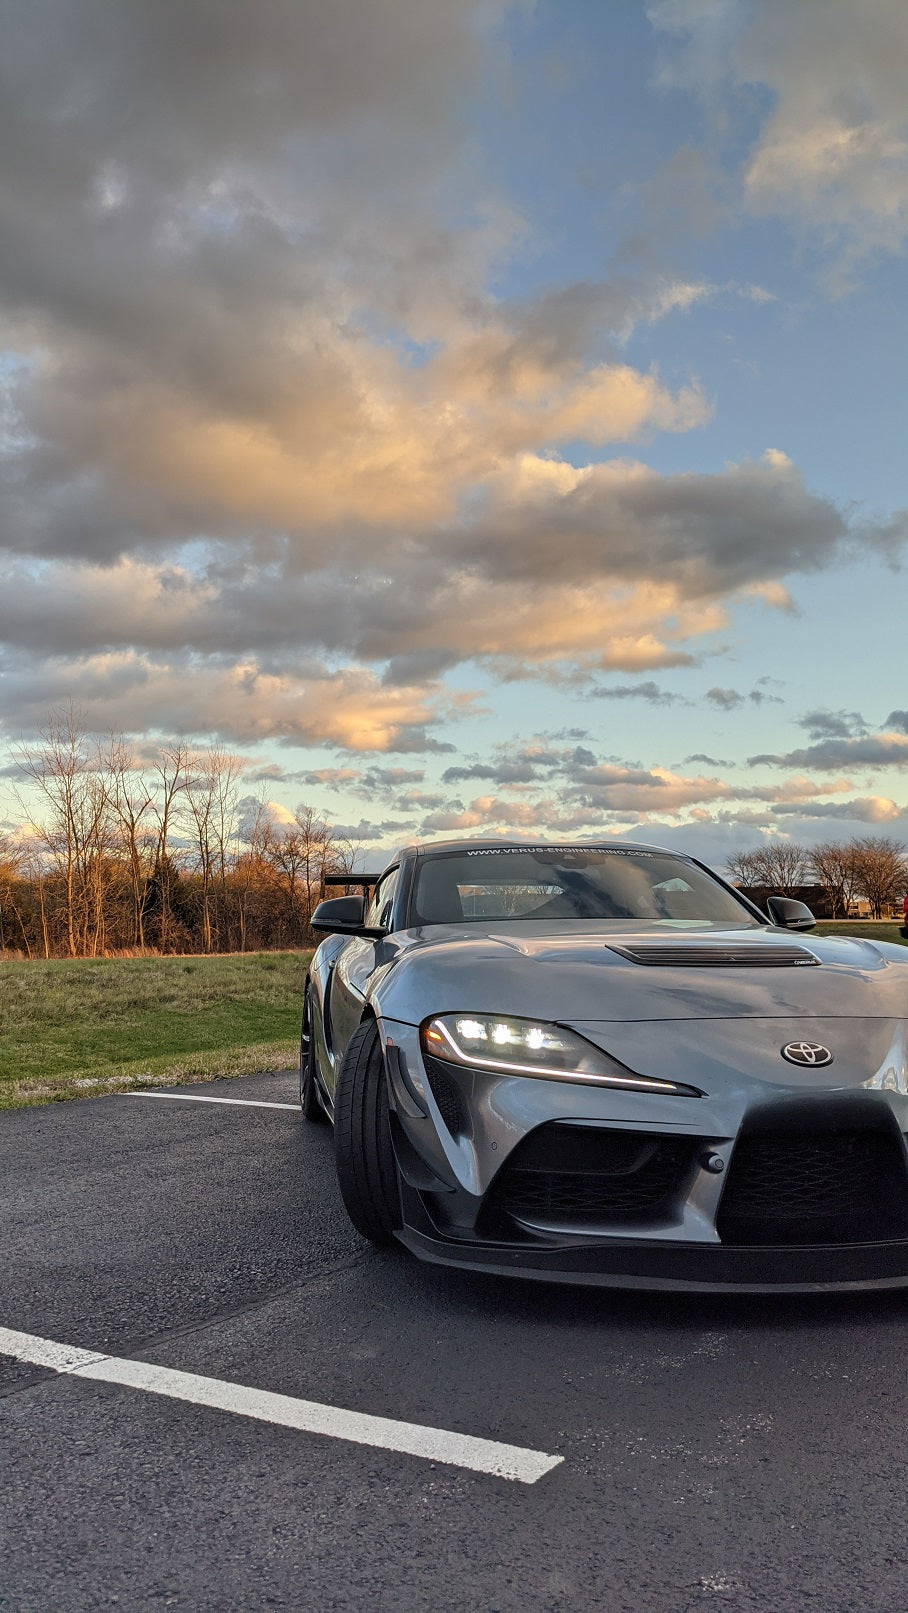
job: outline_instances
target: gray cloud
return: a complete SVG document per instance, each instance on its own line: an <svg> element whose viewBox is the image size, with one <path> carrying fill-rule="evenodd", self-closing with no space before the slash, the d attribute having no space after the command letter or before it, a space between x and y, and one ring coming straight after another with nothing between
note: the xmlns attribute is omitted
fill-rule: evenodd
<svg viewBox="0 0 908 1613"><path fill-rule="evenodd" d="M834 712L827 710L813 710L796 719L798 726L805 728L812 740L839 739L847 739L865 736L868 732L868 726L859 712L840 710ZM887 726L898 726L887 719Z"/></svg>
<svg viewBox="0 0 908 1613"><path fill-rule="evenodd" d="M705 699L721 710L732 710L744 703L746 697L734 689L727 689L716 686L707 691Z"/></svg>
<svg viewBox="0 0 908 1613"><path fill-rule="evenodd" d="M402 842L413 838L414 826L412 820L387 819L376 822L362 818L357 822L344 822L332 823L332 830L337 839L350 841L354 844L362 843L370 845L392 837ZM373 865L373 871L380 871L382 861Z"/></svg>
<svg viewBox="0 0 908 1613"><path fill-rule="evenodd" d="M517 749L513 754L508 749L496 751L495 759L450 767L442 774L442 782L448 784L477 780L489 781L499 786L528 784L550 776L553 771L560 771L569 757L581 765L592 765L595 761L594 753L583 747L575 747L570 751L559 751L543 743Z"/></svg>
<svg viewBox="0 0 908 1613"><path fill-rule="evenodd" d="M590 692L595 698L612 700L641 699L652 705L689 704L681 695L663 689L651 679L638 684L596 688Z"/></svg>
<svg viewBox="0 0 908 1613"><path fill-rule="evenodd" d="M890 735L869 735L850 739L829 739L808 747L781 754L764 753L747 758L749 766L767 765L783 767L814 768L822 771L843 770L863 766L873 767L908 766L908 739Z"/></svg>
<svg viewBox="0 0 908 1613"><path fill-rule="evenodd" d="M817 819L845 820L852 823L875 824L892 822L901 815L901 809L890 799L883 797L868 797L841 801L781 804L773 805L770 809L774 816L785 817L795 816L806 820Z"/></svg>
<svg viewBox="0 0 908 1613"><path fill-rule="evenodd" d="M359 786L362 790L372 792L397 788L401 786L421 783L425 776L424 771L420 769L381 767L367 768L360 777Z"/></svg>
<svg viewBox="0 0 908 1613"><path fill-rule="evenodd" d="M733 710L746 703L758 706L765 704L783 704L782 698L767 693L759 688L755 688L745 694L733 689L715 686L706 692L706 700L719 709L727 711Z"/></svg>

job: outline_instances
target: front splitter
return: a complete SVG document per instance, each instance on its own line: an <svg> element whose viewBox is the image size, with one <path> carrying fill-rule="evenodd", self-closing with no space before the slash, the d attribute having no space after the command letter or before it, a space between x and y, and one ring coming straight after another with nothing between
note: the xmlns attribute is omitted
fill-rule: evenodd
<svg viewBox="0 0 908 1613"><path fill-rule="evenodd" d="M397 1234L399 1241L421 1260L473 1271L543 1281L616 1288L729 1293L786 1293L841 1292L908 1287L908 1240L872 1244L781 1246L734 1246L646 1240L605 1239L580 1245L539 1245L439 1239L404 1226Z"/></svg>

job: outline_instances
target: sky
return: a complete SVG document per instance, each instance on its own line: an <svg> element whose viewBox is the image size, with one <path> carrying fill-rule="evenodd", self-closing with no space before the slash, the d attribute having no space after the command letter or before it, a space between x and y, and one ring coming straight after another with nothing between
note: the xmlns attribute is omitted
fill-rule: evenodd
<svg viewBox="0 0 908 1613"><path fill-rule="evenodd" d="M0 829L22 824L15 753L72 701L87 731L128 735L141 755L172 738L223 745L245 758L244 793L267 801L278 825L305 802L356 843L368 868L410 839L506 833L591 840L616 835L682 848L721 868L728 853L781 837L805 843L877 833L908 839L906 246L908 242L908 6L897 0L513 0L194 0L3 0L0 145Z"/></svg>

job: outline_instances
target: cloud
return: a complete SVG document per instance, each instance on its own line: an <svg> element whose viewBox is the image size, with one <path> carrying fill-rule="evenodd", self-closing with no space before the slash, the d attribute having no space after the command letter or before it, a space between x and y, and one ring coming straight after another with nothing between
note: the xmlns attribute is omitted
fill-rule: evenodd
<svg viewBox="0 0 908 1613"><path fill-rule="evenodd" d="M594 698L612 700L641 699L652 705L689 704L680 694L663 689L651 679L637 684L595 688L591 692Z"/></svg>
<svg viewBox="0 0 908 1613"><path fill-rule="evenodd" d="M382 790L387 790L421 783L425 776L423 769L411 769L399 767L391 767L371 766L360 775L357 786L364 792L373 793Z"/></svg>
<svg viewBox="0 0 908 1613"><path fill-rule="evenodd" d="M799 816L805 819L834 819L867 824L891 823L902 815L904 809L887 797L874 796L835 802L814 802L810 804L779 804L772 807L772 813L777 816Z"/></svg>
<svg viewBox="0 0 908 1613"><path fill-rule="evenodd" d="M729 110L734 96L751 114L765 104L752 93L769 91L769 106L741 171L743 202L754 213L786 216L835 256L834 284L845 290L857 266L882 253L900 252L908 235L908 121L904 93L904 64L908 50L908 12L901 0L875 0L871 10L819 0L765 0L756 8L735 0L703 4L698 0L662 0L648 9L655 26L681 43L664 51L662 81L696 89L713 99L726 93Z"/></svg>
<svg viewBox="0 0 908 1613"><path fill-rule="evenodd" d="M192 0L165 11L148 0L111 9L101 0L12 0L0 63L0 136L8 160L0 196L0 327L7 397L0 490L0 635L6 731L35 732L49 707L72 696L100 728L219 735L235 745L277 742L416 754L451 751L439 728L469 709L467 697L444 694L444 674L470 664L485 676L585 687L601 671L632 678L595 692L604 700L681 701L647 673L696 664L741 596L788 609L785 578L817 571L856 549L891 553L904 536L900 517L866 522L806 486L798 467L777 447L708 474L660 474L644 460L654 434L697 431L714 408L696 376L628 362L622 344L631 332L715 300L771 298L763 286L621 263L610 276L508 296L502 269L528 244L528 226L485 166L473 119L479 86L493 98L508 87L504 0L260 1L253 9ZM714 65L719 79L742 73L747 34L734 7ZM695 151L673 161L699 189L705 221L713 177ZM702 81L697 14L678 6L693 81Z"/></svg>
<svg viewBox="0 0 908 1613"><path fill-rule="evenodd" d="M411 821L392 819L381 820L376 822L361 818L356 822L342 822L332 823L332 831L336 841L349 841L354 845L361 844L372 845L391 839L400 844L413 837L413 825Z"/></svg>
<svg viewBox="0 0 908 1613"><path fill-rule="evenodd" d="M859 712L840 710L834 712L829 710L820 709L806 713L796 720L798 725L808 730L810 738L814 740L837 739L846 739L865 736L868 732L868 726ZM890 717L887 721L887 726L898 726Z"/></svg>
<svg viewBox="0 0 908 1613"><path fill-rule="evenodd" d="M565 670L644 669L692 663L689 644L724 627L727 599L751 585L757 571L822 567L850 541L847 523L831 504L806 492L794 467L777 455L709 476L659 476L638 464L612 461L580 471L554 460L524 461L490 479L485 503L471 520L393 541L383 559L384 528L358 535L363 557L350 553L353 576L338 565L337 544L305 564L289 536L261 542L208 542L200 559L188 551L163 561L127 555L110 565L74 560L11 563L0 607L0 639L30 657L52 703L71 693L84 702L90 697L92 659L130 648L159 660L162 654L257 661L279 675L297 666L300 642L321 654L379 665L390 693L430 681L446 666L473 659L502 675L564 676ZM48 657L62 655L60 675L54 687Z"/></svg>
<svg viewBox="0 0 908 1613"><path fill-rule="evenodd" d="M492 781L498 786L521 786L572 768L595 765L596 759L592 751L582 746L575 746L567 750L557 749L542 741L525 744L514 748L500 746L489 760L457 765L447 768L442 775L442 782L448 784L480 779Z"/></svg>
<svg viewBox="0 0 908 1613"><path fill-rule="evenodd" d="M481 780L490 786L489 792L466 800L456 797L430 805L420 825L423 833L518 832L522 830L580 836L615 830L622 824L634 824L639 839L664 838L664 826L702 826L707 837L716 825L736 825L738 833L747 827L778 833L781 821L805 826L828 818L855 832L862 823L899 822L903 809L883 796L852 796L853 786L848 777L814 778L799 772L774 785L745 785L714 774L690 774L659 767L647 767L598 756L586 746L563 747L539 741L499 749L488 759L446 769L442 782L449 785ZM719 767L727 766L703 755L687 759Z"/></svg>
<svg viewBox="0 0 908 1613"><path fill-rule="evenodd" d="M821 770L851 769L863 766L867 767L908 766L908 737L893 733L841 739L830 738L808 747L783 754L760 754L748 758L748 766L764 765L813 768Z"/></svg>
<svg viewBox="0 0 908 1613"><path fill-rule="evenodd" d="M745 694L733 689L715 686L706 692L706 700L719 709L727 712L747 703L757 706L768 703L779 704L783 703L780 697L768 694L759 688L752 689L749 693Z"/></svg>
<svg viewBox="0 0 908 1613"><path fill-rule="evenodd" d="M249 840L263 816L270 827L278 833L287 828L294 826L295 820L293 813L277 801L262 801L259 797L252 795L244 795L237 802L238 836L240 840Z"/></svg>
<svg viewBox="0 0 908 1613"><path fill-rule="evenodd" d="M443 752L454 749L427 731L442 716L448 700L436 690L388 688L366 669L346 668L336 671L312 661L295 670L269 671L253 660L197 663L185 656L164 660L125 651L88 657L75 667L62 659L46 666L42 678L36 679L28 663L8 664L4 672L5 703L22 733L34 735L42 728L48 709L58 701L60 687L80 688L91 712L90 724L96 732L123 731L194 736L212 734L232 744L256 744L268 739L305 744L327 744L358 751ZM16 734L10 717L6 731Z"/></svg>
<svg viewBox="0 0 908 1613"><path fill-rule="evenodd" d="M575 775L576 782L568 794L573 801L597 812L630 811L638 813L659 812L672 812L708 801L730 797L734 792L728 784L717 779L702 776L688 777L657 767L646 769L601 765L594 768L579 770Z"/></svg>
<svg viewBox="0 0 908 1613"><path fill-rule="evenodd" d="M374 0L365 10L353 0L260 0L254 11L189 0L165 16L148 0L118 8L114 23L101 0L14 0L0 64L0 132L9 161L0 200L0 312L10 404L0 505L0 635L15 663L5 685L13 729L32 722L32 686L50 703L70 695L141 729L160 690L159 727L174 721L290 739L346 731L348 744L423 743L424 723L393 720L423 692L428 722L440 720L438 680L467 661L500 678L541 677L562 683L603 670L635 675L692 663L743 592L785 609L782 577L826 567L855 543L892 549L899 522L862 525L806 486L796 466L778 449L709 474L657 474L628 445L703 426L713 407L696 378L630 365L619 349L629 332L712 299L771 296L759 286L644 270L509 297L500 292L502 264L525 243L526 225L483 168L469 109L478 84L504 86L510 67L496 27L507 7L482 0ZM388 694L365 688L376 722L301 720L291 692L306 680L298 646L350 689L367 664ZM228 721L219 694L226 659L279 683L271 715ZM99 666L132 656L118 700L98 695ZM670 695L647 681L601 695L666 703ZM196 695L172 689L166 666L192 667Z"/></svg>
<svg viewBox="0 0 908 1613"><path fill-rule="evenodd" d="M715 778L682 776L660 767L648 768L597 757L588 747L577 746L560 750L542 745L524 747L512 753L507 747L499 750L489 761L446 769L442 782L452 784L481 778L501 789L518 792L511 804L523 814L541 811L539 800L530 799L536 786L545 790L545 812L569 813L578 822L599 823L606 814L631 811L671 811L694 803L728 797L735 793L731 786ZM496 800L496 811L502 798L480 798ZM479 811L475 801L468 810Z"/></svg>

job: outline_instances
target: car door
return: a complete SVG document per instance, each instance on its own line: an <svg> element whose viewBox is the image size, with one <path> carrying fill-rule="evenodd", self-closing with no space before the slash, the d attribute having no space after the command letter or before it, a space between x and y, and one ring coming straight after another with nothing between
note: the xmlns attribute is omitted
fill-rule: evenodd
<svg viewBox="0 0 908 1613"><path fill-rule="evenodd" d="M330 990L330 1049L335 1080L348 1043L361 1022L369 980L376 966L376 941L362 937L354 937L345 943L334 968ZM398 865L382 875L376 886L366 912L365 923L370 926L389 925L400 872Z"/></svg>

